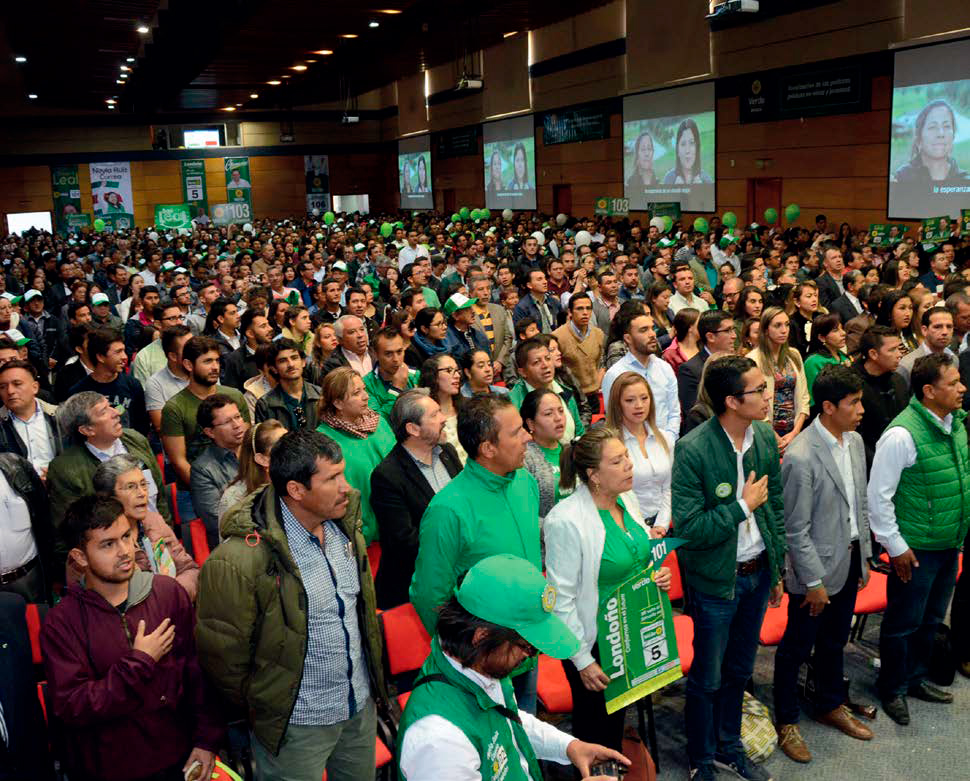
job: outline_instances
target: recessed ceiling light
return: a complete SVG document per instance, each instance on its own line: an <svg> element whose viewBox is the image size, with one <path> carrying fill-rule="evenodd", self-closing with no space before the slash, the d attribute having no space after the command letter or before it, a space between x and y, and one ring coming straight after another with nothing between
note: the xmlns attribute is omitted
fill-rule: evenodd
<svg viewBox="0 0 970 781"><path fill-rule="evenodd" d="M123 85L126 83L125 81L121 79L117 79L116 82L118 84Z"/></svg>
<svg viewBox="0 0 970 781"><path fill-rule="evenodd" d="M236 105L236 107L242 107L243 105L242 103L238 103L234 105Z"/></svg>
<svg viewBox="0 0 970 781"><path fill-rule="evenodd" d="M26 63L28 59L24 56L16 56L15 58L15 62L20 63Z"/></svg>
<svg viewBox="0 0 970 781"><path fill-rule="evenodd" d="M318 62L318 60L314 59L308 59L304 61L308 64L314 64Z"/></svg>
<svg viewBox="0 0 970 781"><path fill-rule="evenodd" d="M131 63L135 62L137 58L133 57L128 57L126 60L126 62Z"/></svg>
<svg viewBox="0 0 970 781"><path fill-rule="evenodd" d="M120 74L119 75L119 79L123 80L128 78L130 74L126 73L122 73Z"/></svg>
<svg viewBox="0 0 970 781"><path fill-rule="evenodd" d="M121 65L119 69L123 72L127 72L131 70L130 66L125 65Z"/></svg>
<svg viewBox="0 0 970 781"><path fill-rule="evenodd" d="M236 110L236 106L228 106L223 108L223 110L228 112L232 112Z"/></svg>
<svg viewBox="0 0 970 781"><path fill-rule="evenodd" d="M291 77L291 75L289 74L285 74L280 78L285 79L290 79Z"/></svg>
<svg viewBox="0 0 970 781"><path fill-rule="evenodd" d="M26 96L30 99L33 100L38 98L38 95L33 93L31 93Z"/></svg>
<svg viewBox="0 0 970 781"><path fill-rule="evenodd" d="M111 110L115 109L115 105L109 105L106 107L110 110Z"/></svg>
<svg viewBox="0 0 970 781"><path fill-rule="evenodd" d="M251 93L249 97L252 99L258 99L259 97L258 93Z"/></svg>
<svg viewBox="0 0 970 781"><path fill-rule="evenodd" d="M324 56L328 56L333 54L333 51L328 49L323 49L312 52L312 53L317 55Z"/></svg>
<svg viewBox="0 0 970 781"><path fill-rule="evenodd" d="M378 28L379 26L379 22L373 20L369 22L368 26L371 28Z"/></svg>
<svg viewBox="0 0 970 781"><path fill-rule="evenodd" d="M348 33L350 34L341 34L339 37L346 39L355 39L359 36L356 34Z"/></svg>
<svg viewBox="0 0 970 781"><path fill-rule="evenodd" d="M394 15L400 14L403 12L399 9L378 9L374 12L383 14Z"/></svg>
<svg viewBox="0 0 970 781"><path fill-rule="evenodd" d="M116 103L116 100L113 98L108 98L107 100L106 98L106 103L110 105Z"/></svg>
<svg viewBox="0 0 970 781"><path fill-rule="evenodd" d="M136 27L136 31L141 34L146 34L149 32L149 28L146 25L142 24Z"/></svg>
<svg viewBox="0 0 970 781"><path fill-rule="evenodd" d="M267 82L268 85L275 86L279 86L282 82L278 80L271 80Z"/></svg>
<svg viewBox="0 0 970 781"><path fill-rule="evenodd" d="M290 67L291 70L302 72L307 70L307 66L303 64L299 64Z"/></svg>
<svg viewBox="0 0 970 781"><path fill-rule="evenodd" d="M511 31L513 32L508 32L504 34L503 33L503 38L509 38L517 34L519 32L517 31Z"/></svg>

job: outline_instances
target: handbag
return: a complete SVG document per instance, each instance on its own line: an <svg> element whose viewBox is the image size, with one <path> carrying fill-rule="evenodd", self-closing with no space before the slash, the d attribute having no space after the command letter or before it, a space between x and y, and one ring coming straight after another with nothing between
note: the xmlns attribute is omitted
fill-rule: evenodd
<svg viewBox="0 0 970 781"><path fill-rule="evenodd" d="M751 761L760 763L766 760L774 750L777 744L777 733L770 714L766 706L746 691L743 698L741 725L741 740L746 754Z"/></svg>

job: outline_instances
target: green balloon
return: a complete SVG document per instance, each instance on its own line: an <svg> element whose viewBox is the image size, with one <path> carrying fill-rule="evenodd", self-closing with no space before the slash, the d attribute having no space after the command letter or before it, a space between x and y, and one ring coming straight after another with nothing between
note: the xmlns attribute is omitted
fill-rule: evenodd
<svg viewBox="0 0 970 781"><path fill-rule="evenodd" d="M470 212L469 207L465 206L460 208L459 213L462 220L468 220L470 216Z"/></svg>
<svg viewBox="0 0 970 781"><path fill-rule="evenodd" d="M473 221L478 221L481 217L480 210L476 208L470 211L470 216Z"/></svg>
<svg viewBox="0 0 970 781"><path fill-rule="evenodd" d="M330 225L334 224L335 219L335 215L332 211L328 211L324 213L323 218L325 224Z"/></svg>
<svg viewBox="0 0 970 781"><path fill-rule="evenodd" d="M734 228L737 224L738 219L736 214L732 211L728 211L723 214L722 220L722 224L730 228Z"/></svg>
<svg viewBox="0 0 970 781"><path fill-rule="evenodd" d="M96 230L100 231L104 230L105 226L105 222L102 218L98 218L94 220L93 226Z"/></svg>
<svg viewBox="0 0 970 781"><path fill-rule="evenodd" d="M785 214L786 218L789 222L793 222L799 218L800 214L800 207L795 203L790 203L785 209Z"/></svg>
<svg viewBox="0 0 970 781"><path fill-rule="evenodd" d="M702 217L697 217L693 223L693 227L696 232L705 233L708 231L709 225L708 220Z"/></svg>
<svg viewBox="0 0 970 781"><path fill-rule="evenodd" d="M396 229L403 229L404 227L404 223L400 221L398 221L394 223L393 228Z"/></svg>
<svg viewBox="0 0 970 781"><path fill-rule="evenodd" d="M390 236L393 232L393 228L392 224L388 222L384 222L381 226L380 231L381 235L386 238Z"/></svg>
<svg viewBox="0 0 970 781"><path fill-rule="evenodd" d="M669 232L673 225L673 219L668 215L663 216L665 228L665 232Z"/></svg>
<svg viewBox="0 0 970 781"><path fill-rule="evenodd" d="M765 221L768 225L774 225L778 218L778 213L776 209L772 208L767 208L764 212L763 216Z"/></svg>
<svg viewBox="0 0 970 781"><path fill-rule="evenodd" d="M490 219L491 216L490 211L488 208L484 208L480 210L482 217L486 219Z"/></svg>
<svg viewBox="0 0 970 781"><path fill-rule="evenodd" d="M451 218L451 222L454 223L460 222L461 218L459 214L457 212L452 214Z"/></svg>

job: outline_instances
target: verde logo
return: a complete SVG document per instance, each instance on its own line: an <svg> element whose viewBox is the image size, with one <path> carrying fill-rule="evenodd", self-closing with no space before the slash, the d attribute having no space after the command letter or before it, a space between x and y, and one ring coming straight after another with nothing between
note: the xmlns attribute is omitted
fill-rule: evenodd
<svg viewBox="0 0 970 781"><path fill-rule="evenodd" d="M724 499L731 495L732 491L732 488L730 484L726 482L722 482L716 486L715 491L715 495L719 498Z"/></svg>

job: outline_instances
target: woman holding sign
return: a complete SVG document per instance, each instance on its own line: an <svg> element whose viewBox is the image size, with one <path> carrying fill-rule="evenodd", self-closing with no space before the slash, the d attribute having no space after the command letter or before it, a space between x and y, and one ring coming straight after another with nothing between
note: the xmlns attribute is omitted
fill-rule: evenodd
<svg viewBox="0 0 970 781"><path fill-rule="evenodd" d="M544 525L547 577L559 594L553 611L580 639L580 650L563 664L573 696L573 732L579 740L590 740L594 735L599 743L618 750L622 747L624 708L607 715L604 692L611 679L603 672L597 643L601 610L618 587L652 564L652 546L648 525L644 522L633 487L633 467L626 446L615 430L598 426L562 448L560 487L569 489L578 484L574 493L554 506ZM660 567L653 578L659 588L665 591L670 587L670 570Z"/></svg>

